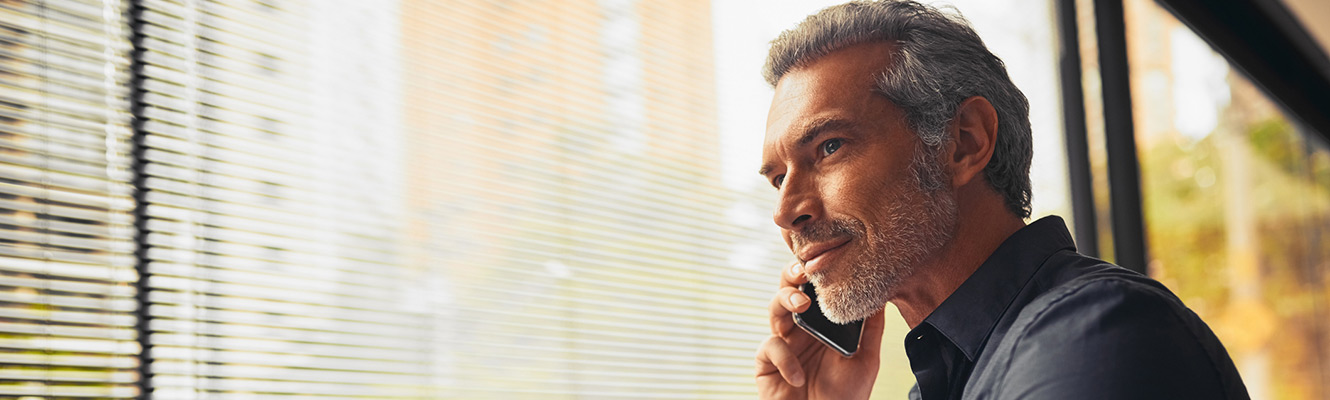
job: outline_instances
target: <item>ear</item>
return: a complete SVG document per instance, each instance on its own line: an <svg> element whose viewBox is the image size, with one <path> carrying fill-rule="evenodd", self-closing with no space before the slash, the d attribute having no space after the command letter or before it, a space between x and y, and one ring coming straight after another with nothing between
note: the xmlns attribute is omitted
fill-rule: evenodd
<svg viewBox="0 0 1330 400"><path fill-rule="evenodd" d="M973 96L962 101L958 108L951 130L952 139L950 147L951 151L945 162L951 173L952 187L958 188L967 184L980 174L987 165L993 154L997 138L998 120L995 109L987 99L979 96Z"/></svg>

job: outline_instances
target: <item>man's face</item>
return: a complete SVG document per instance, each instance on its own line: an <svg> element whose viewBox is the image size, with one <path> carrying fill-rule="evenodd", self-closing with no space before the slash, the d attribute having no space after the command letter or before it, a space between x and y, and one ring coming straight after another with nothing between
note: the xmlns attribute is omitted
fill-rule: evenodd
<svg viewBox="0 0 1330 400"><path fill-rule="evenodd" d="M823 312L831 321L841 323L866 318L881 309L917 265L931 257L950 240L956 221L956 205L949 186L935 193L924 193L919 179L944 177L935 157L921 147L919 138L909 129L902 111L882 96L873 92L875 75L889 63L890 45L883 43L865 43L833 52L802 68L786 73L778 83L769 115L763 157L763 175L781 192L774 217L788 246L803 264L807 275L817 290Z"/></svg>

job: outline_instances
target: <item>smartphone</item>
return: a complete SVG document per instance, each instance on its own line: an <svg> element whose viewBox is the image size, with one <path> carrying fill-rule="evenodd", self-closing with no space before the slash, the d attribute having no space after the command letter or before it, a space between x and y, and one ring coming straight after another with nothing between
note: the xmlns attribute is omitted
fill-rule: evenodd
<svg viewBox="0 0 1330 400"><path fill-rule="evenodd" d="M857 351L863 327L864 320L855 321L845 324L837 324L830 321L822 314L814 286L810 283L804 283L801 287L801 291L807 295L811 301L806 312L793 314L793 318L796 324L823 343L847 357L852 356Z"/></svg>

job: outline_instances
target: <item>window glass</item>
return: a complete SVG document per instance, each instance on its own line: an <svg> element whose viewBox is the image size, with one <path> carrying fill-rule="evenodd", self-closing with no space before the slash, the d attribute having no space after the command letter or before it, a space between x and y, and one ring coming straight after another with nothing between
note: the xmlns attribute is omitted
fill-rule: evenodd
<svg viewBox="0 0 1330 400"><path fill-rule="evenodd" d="M1184 25L1150 0L1131 0L1126 3L1127 34L1134 118L1139 156L1151 275L1169 287L1216 332L1233 358L1253 398L1320 399L1330 394L1326 362L1330 340L1330 298L1330 151L1316 134L1303 130L1268 97Z"/></svg>

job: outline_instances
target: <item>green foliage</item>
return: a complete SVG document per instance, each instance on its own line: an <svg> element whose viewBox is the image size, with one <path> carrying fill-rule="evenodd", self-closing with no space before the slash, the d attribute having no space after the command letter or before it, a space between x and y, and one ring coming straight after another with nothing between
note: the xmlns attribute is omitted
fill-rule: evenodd
<svg viewBox="0 0 1330 400"><path fill-rule="evenodd" d="M1278 116L1273 116L1249 126L1247 132L1247 137L1253 153L1278 166L1284 172L1294 175L1300 175L1306 168L1308 162L1300 136L1288 121Z"/></svg>

